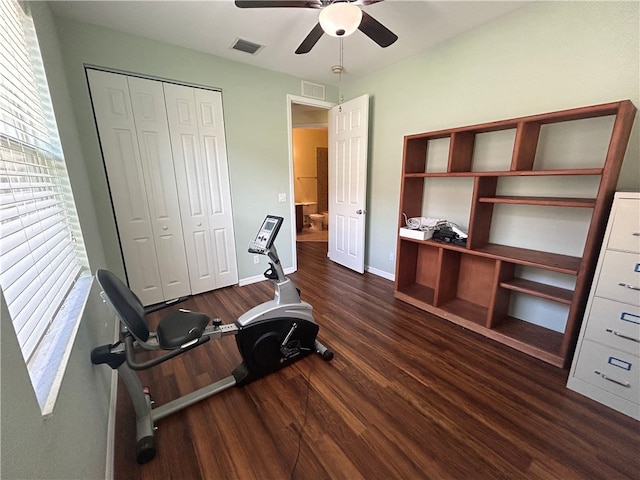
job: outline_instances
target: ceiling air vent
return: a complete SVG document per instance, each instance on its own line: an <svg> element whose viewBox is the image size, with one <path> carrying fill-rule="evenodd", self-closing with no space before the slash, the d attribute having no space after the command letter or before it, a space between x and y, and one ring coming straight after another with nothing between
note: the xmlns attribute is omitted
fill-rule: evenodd
<svg viewBox="0 0 640 480"><path fill-rule="evenodd" d="M325 86L305 81L302 81L302 96L313 98L321 100L325 100Z"/></svg>
<svg viewBox="0 0 640 480"><path fill-rule="evenodd" d="M232 49L247 53L254 55L265 46L258 44L239 38L237 38L231 48Z"/></svg>

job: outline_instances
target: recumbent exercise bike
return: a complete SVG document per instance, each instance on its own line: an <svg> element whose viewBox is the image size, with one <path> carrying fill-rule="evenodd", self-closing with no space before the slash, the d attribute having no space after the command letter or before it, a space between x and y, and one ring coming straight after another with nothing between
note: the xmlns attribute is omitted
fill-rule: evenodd
<svg viewBox="0 0 640 480"><path fill-rule="evenodd" d="M96 271L96 277L103 291L101 295L117 316L121 324L121 340L116 343L96 347L91 354L92 364L106 364L117 370L129 393L136 413L136 456L138 463L145 463L154 458L156 452L154 435L156 422L193 404L234 386L242 386L290 364L313 352L319 353L326 362L333 358L333 353L316 339L319 328L312 315L312 306L300 300L300 292L285 275L273 243L284 219L280 217L268 215L249 247L249 253L267 255L270 266L263 274L275 284L275 298L248 310L232 324L223 325L220 319L213 319L212 323L207 315L183 310L174 311L161 320L155 333L149 331L144 307L135 294L112 272L102 269ZM150 368L214 339L234 334L242 361L228 377L157 407L153 407L149 391L143 386L134 371ZM161 356L142 362L136 361L135 351L140 349L166 351Z"/></svg>

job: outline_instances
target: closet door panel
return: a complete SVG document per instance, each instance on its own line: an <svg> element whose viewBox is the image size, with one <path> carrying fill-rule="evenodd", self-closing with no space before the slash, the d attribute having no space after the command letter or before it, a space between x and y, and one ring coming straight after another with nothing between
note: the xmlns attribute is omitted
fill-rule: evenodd
<svg viewBox="0 0 640 480"><path fill-rule="evenodd" d="M200 293L218 288L214 274L215 269L213 264L212 243L209 227L207 178L208 174L204 164L199 135L195 101L193 88L164 83L165 96L179 199L192 294Z"/></svg>
<svg viewBox="0 0 640 480"><path fill-rule="evenodd" d="M188 216L196 221L201 222L206 219L206 192L204 178L203 166L200 159L199 144L197 136L183 133L180 137L180 151L183 162L184 174L187 189L181 194L188 199Z"/></svg>
<svg viewBox="0 0 640 480"><path fill-rule="evenodd" d="M214 278L212 272L209 267L213 265L211 247L210 249L211 242L208 231L201 230L193 232L193 238L194 252L196 259L196 265L197 271L191 273L193 277L204 280Z"/></svg>
<svg viewBox="0 0 640 480"><path fill-rule="evenodd" d="M130 287L138 296L144 305L150 305L162 302L165 296L162 293L162 289L158 287L159 273L156 267L157 264L155 243L151 237L142 237L134 239L130 249L135 257L135 262L129 261L126 266L129 279L135 278L138 285L135 290L131 285ZM143 292L144 299L137 293L137 289ZM149 295L148 292L153 292L153 295Z"/></svg>
<svg viewBox="0 0 640 480"><path fill-rule="evenodd" d="M238 279L232 209L231 205L230 184L222 105L222 97L220 92L198 89L194 89L198 126L202 147L204 168L206 171L209 226L213 242L216 284L218 288L238 283Z"/></svg>
<svg viewBox="0 0 640 480"><path fill-rule="evenodd" d="M137 137L128 86L126 76L93 70L87 70L91 94L109 186L119 232L121 247L125 263L129 286L145 305L161 302L164 299L154 240L150 214L145 192L145 182L141 164Z"/></svg>
<svg viewBox="0 0 640 480"><path fill-rule="evenodd" d="M233 271L235 264L231 264L231 260L229 252L233 247L234 251L236 248L229 245L230 241L233 237L229 238L228 229L224 228L214 230L216 262L217 270L216 274L220 277L227 275ZM237 283L236 279L233 283Z"/></svg>
<svg viewBox="0 0 640 480"><path fill-rule="evenodd" d="M136 127L139 141L141 161L155 242L158 255L158 262L165 300L186 296L191 293L178 199L173 159L169 134L163 88L161 82L133 77L128 77L128 81Z"/></svg>

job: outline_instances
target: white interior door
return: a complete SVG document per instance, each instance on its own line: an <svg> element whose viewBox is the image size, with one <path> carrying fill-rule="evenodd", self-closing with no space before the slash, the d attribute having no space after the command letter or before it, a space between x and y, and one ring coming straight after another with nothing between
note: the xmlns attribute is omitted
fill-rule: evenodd
<svg viewBox="0 0 640 480"><path fill-rule="evenodd" d="M199 293L237 283L237 269L226 152L222 119L221 97L219 93L183 86L164 83L164 89L175 170L192 293Z"/></svg>
<svg viewBox="0 0 640 480"><path fill-rule="evenodd" d="M177 298L191 294L178 200L178 196L166 112L162 82L133 77L128 77L128 81L136 127L142 167L146 188L146 195L149 207L151 224L154 234L157 257L165 300Z"/></svg>
<svg viewBox="0 0 640 480"><path fill-rule="evenodd" d="M367 172L368 121L369 95L364 95L332 108L330 112L329 127L329 258L333 261L360 273L364 273L365 222L366 216Z"/></svg>
<svg viewBox="0 0 640 480"><path fill-rule="evenodd" d="M88 70L92 101L99 132L108 179L119 232L120 242L130 287L145 305L162 302L165 298L163 293L149 209L146 196L146 190L128 85L126 76L93 70Z"/></svg>

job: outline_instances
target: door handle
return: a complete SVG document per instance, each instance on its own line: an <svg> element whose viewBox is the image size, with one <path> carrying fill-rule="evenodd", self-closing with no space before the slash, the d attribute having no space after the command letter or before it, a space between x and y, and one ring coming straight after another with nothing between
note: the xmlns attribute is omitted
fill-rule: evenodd
<svg viewBox="0 0 640 480"><path fill-rule="evenodd" d="M358 209L355 213L359 215L361 215L367 212L365 211L367 210L359 209Z"/></svg>

